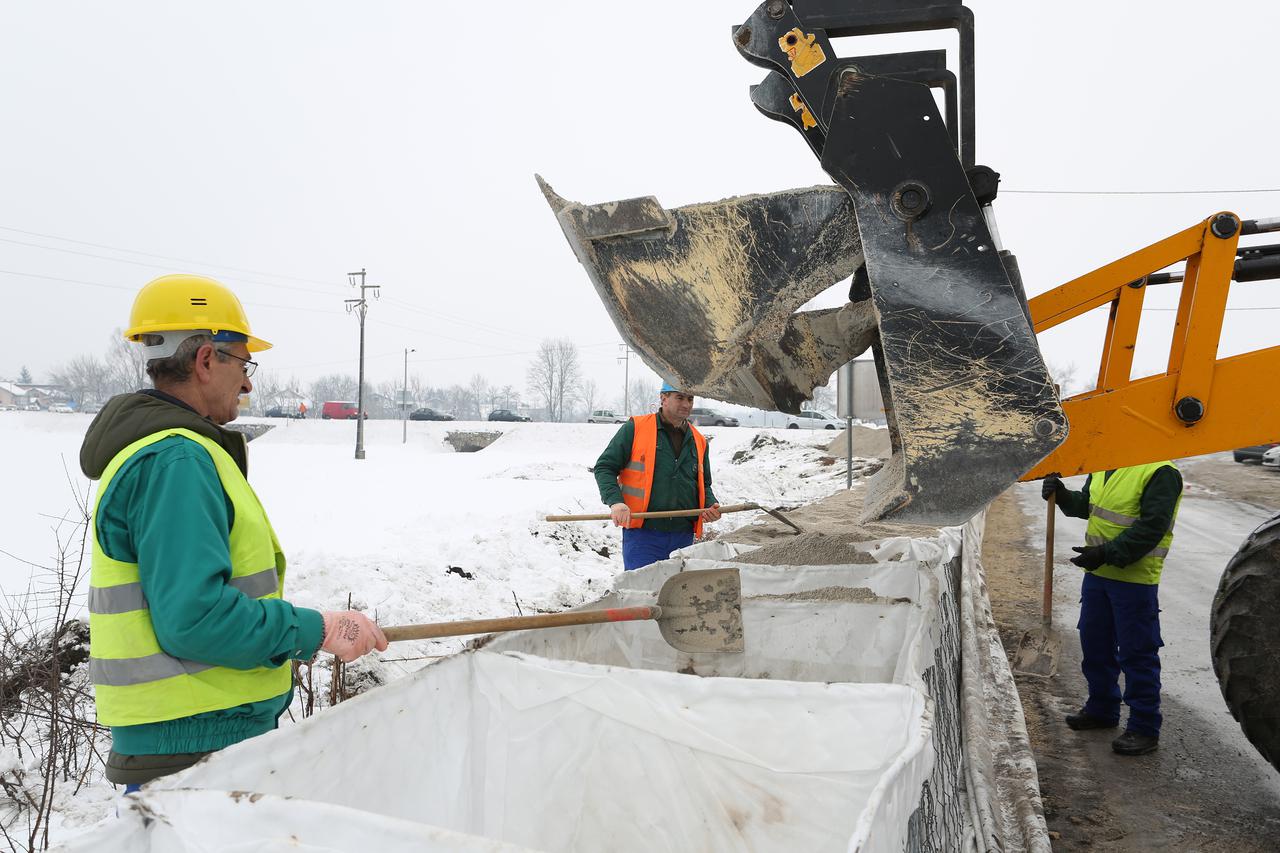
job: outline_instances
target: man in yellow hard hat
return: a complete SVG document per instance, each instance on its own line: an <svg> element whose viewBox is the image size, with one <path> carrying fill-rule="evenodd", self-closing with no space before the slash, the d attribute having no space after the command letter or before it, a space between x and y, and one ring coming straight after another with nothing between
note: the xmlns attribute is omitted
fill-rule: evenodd
<svg viewBox="0 0 1280 853"><path fill-rule="evenodd" d="M154 388L113 397L93 421L81 447L81 468L88 477L99 480L91 523L92 555L88 605L90 613L90 670L99 722L112 728L112 748L107 763L107 778L131 791L149 780L184 769L208 753L275 728L292 695L291 659L310 659L322 648L347 662L387 643L376 625L358 610L321 612L293 606L282 598L286 561L264 509L247 480L247 447L244 435L223 427L238 415L238 398L252 390L253 354L271 346L253 335L239 299L221 283L198 275L168 275L150 282L137 294L125 338L142 346Z"/></svg>

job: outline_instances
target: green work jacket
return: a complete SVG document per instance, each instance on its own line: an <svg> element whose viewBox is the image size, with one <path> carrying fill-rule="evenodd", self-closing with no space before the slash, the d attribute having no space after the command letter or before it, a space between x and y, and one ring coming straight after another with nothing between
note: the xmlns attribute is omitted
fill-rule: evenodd
<svg viewBox="0 0 1280 853"><path fill-rule="evenodd" d="M677 457L667 430L660 422L656 445L655 472L647 509L651 512L698 508L696 448L690 427L685 423L681 452ZM597 460L593 469L602 502L609 506L623 502L623 496L617 480L619 473L631 460L631 448L635 433L634 422L628 419L619 429ZM688 532L694 529L694 520L689 518L644 519L643 529L671 532ZM712 475L709 459L711 446L710 441L703 462L705 505L712 506L718 502L712 489Z"/></svg>

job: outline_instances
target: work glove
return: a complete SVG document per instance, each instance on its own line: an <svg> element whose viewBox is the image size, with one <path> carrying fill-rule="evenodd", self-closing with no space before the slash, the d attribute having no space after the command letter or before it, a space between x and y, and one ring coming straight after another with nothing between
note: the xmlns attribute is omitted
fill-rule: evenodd
<svg viewBox="0 0 1280 853"><path fill-rule="evenodd" d="M388 641L379 627L363 613L354 610L322 612L324 631L324 638L321 645L322 650L333 654L346 664L366 654L375 648L381 652L388 648Z"/></svg>
<svg viewBox="0 0 1280 853"><path fill-rule="evenodd" d="M1060 495L1065 488L1062 482L1060 473L1054 472L1046 475L1042 482L1042 498L1047 502L1053 495Z"/></svg>
<svg viewBox="0 0 1280 853"><path fill-rule="evenodd" d="M1087 571L1094 571L1105 563L1105 545L1092 545L1094 546L1076 547L1072 549L1078 555L1070 559L1071 563Z"/></svg>

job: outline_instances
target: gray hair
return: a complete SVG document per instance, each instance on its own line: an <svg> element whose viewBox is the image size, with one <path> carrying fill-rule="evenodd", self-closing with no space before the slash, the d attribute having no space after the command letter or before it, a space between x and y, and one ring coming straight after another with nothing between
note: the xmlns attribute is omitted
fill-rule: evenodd
<svg viewBox="0 0 1280 853"><path fill-rule="evenodd" d="M214 344L214 349L220 361L225 361L226 357L209 334L195 334L182 341L172 355L162 358L150 359L146 365L146 371L155 386L181 384L190 379L196 353L204 344ZM163 343L163 336L159 335L143 334L141 342L148 347Z"/></svg>

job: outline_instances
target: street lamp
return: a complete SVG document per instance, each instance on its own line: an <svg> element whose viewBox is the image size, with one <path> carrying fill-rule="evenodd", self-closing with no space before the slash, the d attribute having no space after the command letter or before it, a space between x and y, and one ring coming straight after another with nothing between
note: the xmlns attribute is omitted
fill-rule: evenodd
<svg viewBox="0 0 1280 853"><path fill-rule="evenodd" d="M402 410L402 444L407 442L407 417L408 413L407 404L407 357L409 353L417 351L413 348L405 348L404 353L404 382L402 392L401 406Z"/></svg>

